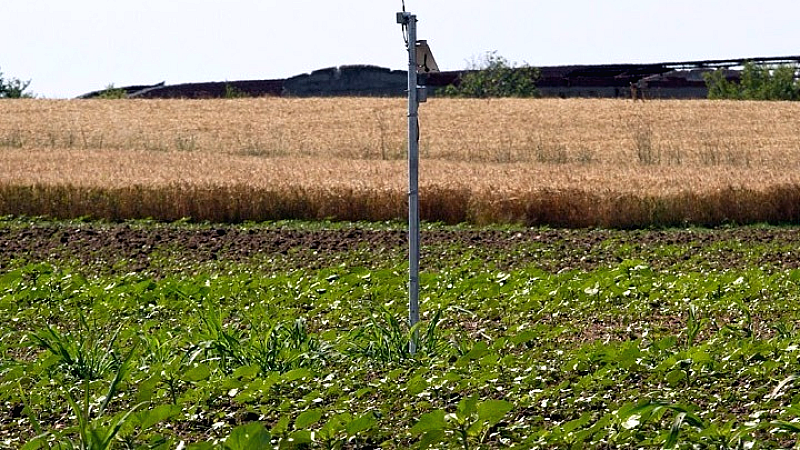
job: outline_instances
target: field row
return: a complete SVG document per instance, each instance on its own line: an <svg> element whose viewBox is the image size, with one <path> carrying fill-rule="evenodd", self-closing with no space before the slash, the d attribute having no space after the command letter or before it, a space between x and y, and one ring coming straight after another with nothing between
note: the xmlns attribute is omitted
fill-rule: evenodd
<svg viewBox="0 0 800 450"><path fill-rule="evenodd" d="M168 220L190 217L196 220L224 221L296 219L385 220L406 217L405 108L397 99L271 99L192 101L61 101L30 100L0 103L0 214L44 215L65 218L86 216L109 219L152 218ZM799 222L800 124L796 120L799 106L789 103L670 101L639 103L609 100L434 100L424 106L422 156L420 168L422 215L428 221L487 223L521 223L529 225L634 227L656 225L774 222Z"/></svg>
<svg viewBox="0 0 800 450"><path fill-rule="evenodd" d="M1 170L11 172L0 186L0 214L67 218L90 217L114 220L149 218L168 221L189 218L199 221L230 222L297 219L310 220L324 219L366 221L401 220L407 216L407 190L404 186L405 171L402 163L289 159L249 162L235 157L190 158L197 165L186 166L163 154L139 155L150 164L129 166L112 156L107 167L96 167L106 161L95 152L82 153L71 159L66 152L47 154L5 151ZM609 167L603 178L596 178L597 172L579 167L554 175L545 168L470 165L444 162L423 163L420 199L421 216L424 221L451 223L512 223L574 227L614 227L671 226L688 224L713 225L728 223L800 223L800 188L794 173L773 173L774 177L755 178L746 170L713 171L696 169L675 179L659 170L636 171ZM25 167L36 156L37 169L26 172ZM64 172L64 164L78 170Z"/></svg>
<svg viewBox="0 0 800 450"><path fill-rule="evenodd" d="M800 436L800 398L795 392L799 364L800 276L796 229L755 229L651 231L467 230L426 227L429 256L421 279L423 319L416 356L406 350L411 333L405 325L405 265L397 250L404 233L385 224L375 230L340 225L334 230L297 225L236 227L0 221L0 331L0 409L0 448L74 448L104 436L118 448L246 449L251 448L631 448L635 447L790 448ZM251 242L257 244L248 258L233 257ZM585 268L546 267L557 260ZM340 248L333 246L338 236L350 244Z"/></svg>
<svg viewBox="0 0 800 450"><path fill-rule="evenodd" d="M696 166L737 166L774 169L798 166L796 154L800 145L800 123L796 120L800 106L793 103L720 101L661 101L638 103L620 100L496 99L489 100L433 99L421 108L421 152L423 159L471 162L579 163L584 164ZM67 149L148 150L167 152L205 152L272 157L278 156L335 159L389 160L406 158L406 105L398 99L348 98L308 99L263 98L259 99L215 100L77 101L27 100L0 103L0 148L47 149L59 151Z"/></svg>

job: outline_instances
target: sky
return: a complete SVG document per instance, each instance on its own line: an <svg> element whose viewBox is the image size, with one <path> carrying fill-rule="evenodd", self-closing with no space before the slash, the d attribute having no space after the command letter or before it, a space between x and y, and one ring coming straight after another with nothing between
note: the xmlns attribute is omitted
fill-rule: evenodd
<svg viewBox="0 0 800 450"><path fill-rule="evenodd" d="M402 0L283 0L2 0L0 15L0 70L8 77L32 80L29 90L43 98L69 98L113 84L118 87L126 85L285 78L323 68L351 64L369 64L396 69L407 68L405 48L395 13L402 9ZM496 51L510 61L538 66L553 65L653 62L800 55L799 0L605 0L503 0L495 1L453 0L406 0L406 9L418 16L418 39L427 39L441 70L460 70L487 52Z"/></svg>

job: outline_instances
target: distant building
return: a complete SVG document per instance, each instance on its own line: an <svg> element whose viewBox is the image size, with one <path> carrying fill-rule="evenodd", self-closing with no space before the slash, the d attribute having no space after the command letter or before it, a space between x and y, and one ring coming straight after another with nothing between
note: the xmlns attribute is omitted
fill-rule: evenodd
<svg viewBox="0 0 800 450"><path fill-rule="evenodd" d="M726 70L728 80L739 80L738 68L749 62L765 65L800 64L800 57L787 57L696 61L649 64L584 65L540 67L540 77L536 84L543 97L580 98L633 98L652 99L661 98L694 99L706 98L708 93L703 74L716 69ZM366 65L327 68L285 79L211 82L168 85L161 83L156 85L123 87L129 98L223 98L230 95L255 97L262 96L318 97L335 96L369 96L386 97L405 96L407 88L407 72ZM423 78L434 96L436 89L457 83L467 71L451 71L427 74ZM92 98L102 96L103 90L82 95L78 98Z"/></svg>

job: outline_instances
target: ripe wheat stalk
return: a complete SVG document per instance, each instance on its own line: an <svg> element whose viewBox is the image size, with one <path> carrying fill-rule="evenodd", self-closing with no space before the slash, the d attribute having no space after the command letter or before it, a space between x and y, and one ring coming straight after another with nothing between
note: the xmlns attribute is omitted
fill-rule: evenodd
<svg viewBox="0 0 800 450"><path fill-rule="evenodd" d="M290 99L264 98L228 100L68 101L32 100L0 102L0 214L43 214L61 217L83 215L111 218L150 217L171 219L189 216L201 220L260 220L282 218L328 218L378 220L405 217L405 102L397 99ZM423 106L420 179L423 218L429 220L594 226L771 221L797 221L798 171L800 147L797 118L800 105L788 103L685 101L630 102L611 100L467 100L433 99Z"/></svg>

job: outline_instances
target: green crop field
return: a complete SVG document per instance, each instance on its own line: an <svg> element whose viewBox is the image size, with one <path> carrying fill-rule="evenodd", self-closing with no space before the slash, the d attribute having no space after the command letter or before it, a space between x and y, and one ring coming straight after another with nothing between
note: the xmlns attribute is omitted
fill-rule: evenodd
<svg viewBox="0 0 800 450"><path fill-rule="evenodd" d="M795 446L800 428L800 328L800 230L792 228L677 229L626 231L423 226L422 320L417 355L407 352L405 234L400 224L290 223L227 225L27 221L7 218L0 224L0 448L122 449L399 448L785 448Z"/></svg>

